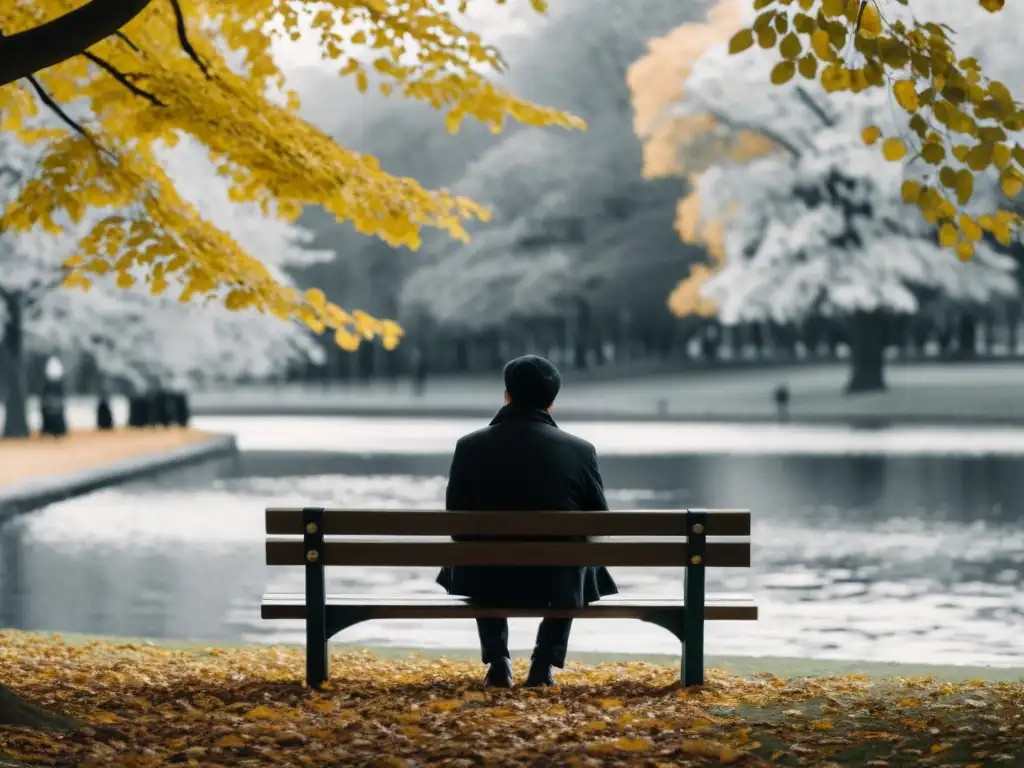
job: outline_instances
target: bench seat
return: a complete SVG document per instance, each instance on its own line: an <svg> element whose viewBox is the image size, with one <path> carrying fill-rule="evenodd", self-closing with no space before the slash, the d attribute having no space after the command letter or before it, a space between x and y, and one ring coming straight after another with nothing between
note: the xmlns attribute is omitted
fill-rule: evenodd
<svg viewBox="0 0 1024 768"><path fill-rule="evenodd" d="M266 509L266 565L304 568L305 591L301 593L266 593L261 602L261 618L304 620L306 632L306 684L317 689L329 678L328 640L333 636L364 621L396 619L465 619L511 617L641 620L669 631L681 643L680 682L684 687L704 683L704 622L708 620L756 621L759 610L751 595L705 593L707 567L748 568L751 563L751 516L748 510L515 511L361 510L308 507ZM492 566L520 567L587 566L598 563L605 566L682 569L682 595L613 595L579 608L538 608L483 605L466 598L445 595L327 594L326 567L389 567Z"/></svg>
<svg viewBox="0 0 1024 768"><path fill-rule="evenodd" d="M357 610L361 615L361 620L386 619L466 619L496 617L551 617L583 619L642 619L669 611L686 614L679 597L614 595L580 608L505 608L476 605L466 598L443 595L429 595L406 597L383 595L327 594L327 612ZM758 608L752 596L739 594L710 595L705 599L704 620L758 620ZM266 593L263 597L260 614L263 619L307 619L305 594Z"/></svg>

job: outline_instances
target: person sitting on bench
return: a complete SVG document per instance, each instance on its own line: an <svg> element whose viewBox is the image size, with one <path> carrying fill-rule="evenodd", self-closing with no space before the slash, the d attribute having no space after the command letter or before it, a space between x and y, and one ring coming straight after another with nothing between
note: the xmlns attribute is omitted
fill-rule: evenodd
<svg viewBox="0 0 1024 768"><path fill-rule="evenodd" d="M608 509L594 445L559 429L549 412L560 389L560 373L550 361L531 354L509 361L504 368L505 404L487 426L461 438L456 445L449 475L446 496L446 510L507 512L524 511L604 511ZM468 597L475 602L502 607L580 607L619 590L605 567L448 566L441 569L436 581L451 594ZM572 618L544 618L539 628L526 686L555 685L551 667L564 667ZM508 627L506 618L477 618L483 663L490 665L485 680L486 686L511 687L513 683L508 641ZM484 537L456 537L460 541Z"/></svg>

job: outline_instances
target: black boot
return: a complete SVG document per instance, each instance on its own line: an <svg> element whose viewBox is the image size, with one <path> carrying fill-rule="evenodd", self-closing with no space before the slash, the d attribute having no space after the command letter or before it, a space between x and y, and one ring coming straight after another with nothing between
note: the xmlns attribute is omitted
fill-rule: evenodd
<svg viewBox="0 0 1024 768"><path fill-rule="evenodd" d="M543 662L533 661L531 665L525 685L527 687L540 687L557 685L557 682L552 673L552 666Z"/></svg>
<svg viewBox="0 0 1024 768"><path fill-rule="evenodd" d="M509 658L504 658L499 661L490 664L484 683L485 687L504 688L511 688L513 685L512 666Z"/></svg>

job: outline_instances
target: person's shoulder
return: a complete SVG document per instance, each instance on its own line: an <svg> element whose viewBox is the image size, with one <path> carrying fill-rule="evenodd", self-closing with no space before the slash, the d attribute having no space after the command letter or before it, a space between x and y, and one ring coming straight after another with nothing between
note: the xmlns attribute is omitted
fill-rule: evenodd
<svg viewBox="0 0 1024 768"><path fill-rule="evenodd" d="M471 447L487 440L493 429L489 426L484 426L465 435L459 438L456 443L456 449L461 448Z"/></svg>
<svg viewBox="0 0 1024 768"><path fill-rule="evenodd" d="M596 454L596 447L588 441L578 436L560 429L558 433L565 442L575 447L579 452L587 457Z"/></svg>

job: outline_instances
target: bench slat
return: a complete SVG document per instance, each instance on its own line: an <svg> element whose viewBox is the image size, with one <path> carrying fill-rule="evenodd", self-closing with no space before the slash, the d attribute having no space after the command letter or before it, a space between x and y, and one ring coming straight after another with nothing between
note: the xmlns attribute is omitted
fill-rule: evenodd
<svg viewBox="0 0 1024 768"><path fill-rule="evenodd" d="M466 598L443 596L404 598L369 595L327 595L327 608L356 608L366 612L366 619L447 619L501 617L558 617L584 619L641 618L653 609L678 609L684 607L681 598L666 598L617 596L606 598L581 608L506 608L474 605ZM705 620L757 620L758 608L752 597L744 595L710 595L705 602ZM305 598L300 594L271 594L264 595L261 607L261 618L266 619L306 619Z"/></svg>
<svg viewBox="0 0 1024 768"><path fill-rule="evenodd" d="M616 541L562 542L484 542L349 540L325 542L322 563L326 566L388 566L423 567L448 565L567 566L603 565L610 567L634 566L643 567L681 567L689 564L688 544L684 541L621 542ZM750 542L715 542L707 544L702 564L709 567L750 567ZM269 537L266 542L266 563L271 566L304 565L307 561L302 539Z"/></svg>
<svg viewBox="0 0 1024 768"><path fill-rule="evenodd" d="M324 514L323 535L359 535L440 536L463 535L513 536L583 535L598 536L686 536L686 510L643 510L599 512L551 511L527 511L489 512L429 510L361 510L327 509ZM694 510L708 513L704 534L711 536L749 536L751 532L751 516L749 510ZM299 535L303 533L302 508L271 508L265 511L267 534Z"/></svg>

